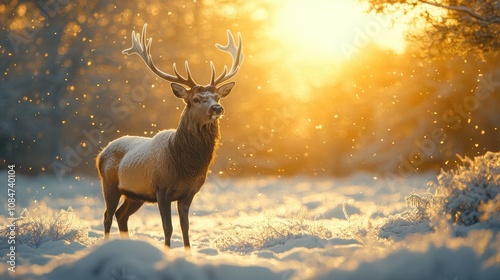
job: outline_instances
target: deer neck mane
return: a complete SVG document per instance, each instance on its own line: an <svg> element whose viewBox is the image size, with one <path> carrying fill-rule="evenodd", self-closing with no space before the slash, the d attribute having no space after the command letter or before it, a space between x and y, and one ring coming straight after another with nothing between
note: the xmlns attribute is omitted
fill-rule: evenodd
<svg viewBox="0 0 500 280"><path fill-rule="evenodd" d="M178 173L184 177L195 178L201 175L205 176L214 157L220 136L219 133L219 121L215 120L207 124L202 125L191 119L188 112L184 110L180 121L172 142L173 147L171 151Z"/></svg>

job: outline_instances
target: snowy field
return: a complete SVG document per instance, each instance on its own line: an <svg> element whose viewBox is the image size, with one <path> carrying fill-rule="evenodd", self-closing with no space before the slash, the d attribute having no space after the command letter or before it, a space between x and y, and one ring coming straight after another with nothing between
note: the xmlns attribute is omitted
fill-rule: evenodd
<svg viewBox="0 0 500 280"><path fill-rule="evenodd" d="M164 252L160 215L156 205L146 205L130 218L131 240L120 240L115 220L112 230L112 241L102 241L102 219L104 208L99 182L94 178L68 178L61 182L50 176L29 177L17 176L16 199L18 216L24 217L17 221L15 272L8 271L10 247L7 243L8 230L2 230L0 279L258 279L499 279L500 272L499 195L489 203L481 203L484 214L471 224L450 223L447 219L452 218L443 214L434 215L429 211L443 193L435 188L450 178L443 176L440 181L432 174L411 177L403 180L389 181L365 173L347 178L296 177L292 178L240 178L215 182L211 178L193 201L190 215L192 251L189 255L184 252L178 218L174 206L172 250ZM500 177L496 168L484 172L486 183L475 178L465 178L487 190L491 186L498 193ZM7 196L2 194L2 225L7 225ZM0 182L7 182L7 173L3 172ZM460 177L466 173L451 176Z"/></svg>

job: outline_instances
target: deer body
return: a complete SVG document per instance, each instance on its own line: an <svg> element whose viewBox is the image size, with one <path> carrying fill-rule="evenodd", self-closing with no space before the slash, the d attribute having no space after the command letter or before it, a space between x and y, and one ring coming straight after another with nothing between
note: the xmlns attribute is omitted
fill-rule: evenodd
<svg viewBox="0 0 500 280"><path fill-rule="evenodd" d="M189 227L188 212L193 198L205 182L210 165L213 160L219 138L219 119L225 111L218 101L229 94L235 83L231 82L217 87L219 83L230 78L235 74L242 62L241 37L237 50L230 32L228 46L224 47L217 45L219 49L229 52L233 58L233 66L226 76L227 67L222 75L215 79L213 63L211 82L208 86L200 86L193 81L186 62L187 79L179 75L174 65L175 76L162 72L154 66L149 51L151 40L145 41L146 24L140 37L132 33L133 46L123 52L128 54L135 53L142 57L152 71L162 78L172 82L171 86L175 96L184 100L186 104L177 129L163 130L153 137L125 136L111 142L97 155L96 166L101 179L106 208L104 215L104 226L105 238L109 238L109 234L114 215L116 217L121 236L128 236L128 218L146 202L158 203L165 237L165 245L169 248L172 233L171 202L177 201L178 210L185 249L190 249L188 233ZM121 196L126 196L121 206L117 209ZM177 81L189 87L188 90Z"/></svg>
<svg viewBox="0 0 500 280"><path fill-rule="evenodd" d="M192 184L187 184L187 188L174 188L170 186L169 195L172 201L176 201L180 198L196 193L204 182L216 143L216 135L203 135L211 138L204 141L207 145L203 146L189 147L189 143L174 139L178 136L175 130L164 130L152 138L129 136L122 137L110 143L102 153L100 167L101 173L110 174L108 180L118 182L117 188L130 197L144 200L150 202L157 202L156 195L157 191L169 185L177 185L174 178L176 174L189 174L191 180L185 180L187 177L180 176L181 181L192 181ZM169 150L187 150L195 148L182 158ZM201 165L196 168L189 167L181 162L197 161ZM196 155L206 154L205 161ZM119 163L117 169L115 163Z"/></svg>

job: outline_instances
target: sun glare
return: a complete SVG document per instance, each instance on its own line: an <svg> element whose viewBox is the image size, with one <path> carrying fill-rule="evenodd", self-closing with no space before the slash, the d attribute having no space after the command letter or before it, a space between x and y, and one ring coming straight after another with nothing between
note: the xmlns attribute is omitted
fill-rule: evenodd
<svg viewBox="0 0 500 280"><path fill-rule="evenodd" d="M355 0L292 0L290 1L282 1L276 11L273 26L268 29L268 36L279 46L273 54L272 59L275 66L280 68L280 73L287 73L276 78L276 90L293 94L294 96L304 100L311 99L310 92L311 87L320 87L341 74L345 64L374 45L399 53L404 52L405 46L403 34L405 24L398 24L394 27L394 22L388 17L371 14L366 14L367 8Z"/></svg>
<svg viewBox="0 0 500 280"><path fill-rule="evenodd" d="M368 15L364 12L366 8L354 0L294 0L288 1L279 13L275 26L271 31L273 36L284 40L290 49L295 51L295 55L300 55L307 59L318 60L345 60L353 56L369 43L373 42L401 53L404 49L403 37L400 30L389 30L392 24L390 19L379 16Z"/></svg>

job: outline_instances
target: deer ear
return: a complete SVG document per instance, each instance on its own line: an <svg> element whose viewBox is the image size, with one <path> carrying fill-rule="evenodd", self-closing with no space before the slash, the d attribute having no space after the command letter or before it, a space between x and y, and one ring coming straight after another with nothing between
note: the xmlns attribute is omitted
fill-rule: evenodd
<svg viewBox="0 0 500 280"><path fill-rule="evenodd" d="M228 95L231 91L235 84L234 80L233 82L228 83L223 85L216 89L218 95L222 98Z"/></svg>
<svg viewBox="0 0 500 280"><path fill-rule="evenodd" d="M172 90L174 94L176 97L184 99L188 97L188 93L186 89L187 88L185 88L179 84L175 83L172 82L171 85Z"/></svg>

